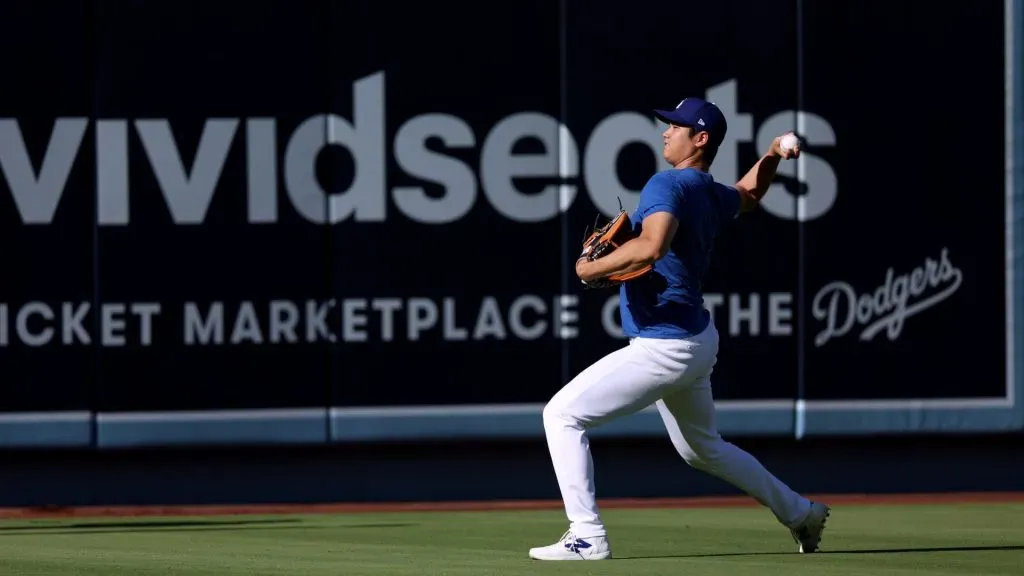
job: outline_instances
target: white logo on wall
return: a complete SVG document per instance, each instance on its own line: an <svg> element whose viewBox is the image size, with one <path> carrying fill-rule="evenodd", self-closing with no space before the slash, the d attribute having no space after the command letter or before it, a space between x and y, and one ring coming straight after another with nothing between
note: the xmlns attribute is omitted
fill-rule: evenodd
<svg viewBox="0 0 1024 576"><path fill-rule="evenodd" d="M870 292L858 294L849 283L839 281L830 283L820 289L813 299L812 310L815 319L825 321L825 328L815 336L815 345L821 347L830 340L846 335L856 326L860 328L859 340L868 341L884 330L890 341L895 341L901 334L907 319L936 305L950 297L962 284L962 272L951 263L947 248L943 247L938 261L927 257L923 264L906 273L897 275L891 266L886 272L884 283Z"/></svg>
<svg viewBox="0 0 1024 576"><path fill-rule="evenodd" d="M628 210L638 203L640 190L626 187L617 168L618 157L629 144L646 145L661 171L672 167L661 160L663 125L647 114L631 111L617 112L599 120L583 140L555 116L526 110L501 118L485 131L454 114L426 113L404 119L388 114L384 71L355 80L352 86L353 109L311 116L296 125L273 116L198 118L203 127L197 147L180 149L176 126L167 118L120 118L56 117L43 157L33 162L18 118L0 118L0 197L9 193L23 224L48 225L54 220L64 194L86 192L68 183L74 167L88 159L94 162L95 223L101 227L130 225L135 217L132 205L151 190L134 190L146 182L131 174L150 172L173 224L204 225L215 196L245 196L248 223L263 225L276 223L285 209L316 224L384 222L398 214L421 224L442 225L465 218L479 201L488 203L495 212L514 222L529 223L553 220L572 206L582 191L596 208L610 217L618 212L620 199ZM719 182L736 182L749 166L740 156L741 146L751 142L758 151L767 148L775 136L801 124L804 138L816 149L836 146L836 136L828 120L805 111L779 110L755 125L753 114L740 111L738 81L734 78L707 88L706 98L717 103L730 126L711 172ZM805 150L798 162L780 164L778 174L799 180L807 192L794 197L780 181L771 185L761 204L766 212L782 219L814 220L829 212L837 196L838 178L827 160ZM334 146L348 149L356 168L352 181L325 187L318 177L315 164L323 149ZM544 152L529 155L512 152L518 141L529 138L543 143ZM533 178L549 180L541 192L521 190L520 181ZM221 183L226 169L245 179L241 185ZM471 149L475 158L468 162L447 150ZM442 186L440 195L425 190L423 182ZM445 151L427 145L429 140L442 141ZM402 185L390 181L400 172L406 178ZM230 163L232 158L243 158L244 166Z"/></svg>

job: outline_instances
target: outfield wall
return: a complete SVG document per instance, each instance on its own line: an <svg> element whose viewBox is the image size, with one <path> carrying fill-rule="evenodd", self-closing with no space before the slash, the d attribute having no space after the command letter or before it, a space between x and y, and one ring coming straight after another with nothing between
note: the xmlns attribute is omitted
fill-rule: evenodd
<svg viewBox="0 0 1024 576"><path fill-rule="evenodd" d="M583 291L571 270L585 226L635 205L643 183L659 169L660 131L650 109L675 106L684 96L704 96L721 106L731 129L711 172L721 181L734 182L777 134L794 129L805 139L803 160L784 164L761 209L737 221L716 246L705 299L723 338L714 383L722 429L803 491L1024 490L1024 332L1024 118L1021 113L1024 0L979 3L959 12L912 0L679 3L666 0L525 0L502 6L497 20L486 3L460 5L458 17L433 5L375 0L221 3L192 0L13 0L0 3L0 49L6 58L0 111L0 506L31 505L543 498L556 496L539 418L546 399L581 369L623 344L614 291ZM600 486L604 496L679 496L731 492L722 483L687 468L671 451L656 412L647 410L594 431ZM966 79L952 62L970 62Z"/></svg>
<svg viewBox="0 0 1024 576"><path fill-rule="evenodd" d="M492 442L484 443L430 443L377 446L362 444L324 448L305 448L145 451L114 451L59 453L0 453L0 507L228 504L358 502L388 502L558 498L558 493L544 444L531 442ZM976 436L912 437L790 440L786 439L749 438L736 440L785 481L801 492L863 494L969 491L1024 491L1024 436ZM677 497L739 494L733 487L685 465L674 453L667 439L597 440L592 443L600 497Z"/></svg>
<svg viewBox="0 0 1024 576"><path fill-rule="evenodd" d="M571 269L586 223L636 205L638 191L659 163L659 126L650 111L698 94L716 101L730 120L730 135L711 171L722 181L734 182L776 133L794 129L807 140L803 161L786 163L759 211L738 221L716 247L706 298L723 338L714 384L726 433L800 438L828 435L1019 430L1024 425L1021 327L1024 259L1019 97L1020 0L984 3L956 13L918 2L692 4L686 11L686 41L702 45L698 66L655 14L677 13L679 2L526 1L504 6L496 23L476 4L458 19L424 4L397 9L389 2L124 2L27 0L0 4L0 49L10 54L0 104L0 226L5 232L0 289L0 447L99 448L541 437L539 414L545 400L582 368L623 344L614 292L582 290ZM601 431L620 438L661 433L657 414L647 410ZM950 61L970 61L969 85L950 75ZM956 167L965 135L969 131L969 173Z"/></svg>

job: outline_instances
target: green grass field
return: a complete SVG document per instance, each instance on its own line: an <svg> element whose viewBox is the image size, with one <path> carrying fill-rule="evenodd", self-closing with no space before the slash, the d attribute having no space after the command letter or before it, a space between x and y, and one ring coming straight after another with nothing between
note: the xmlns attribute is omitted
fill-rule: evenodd
<svg viewBox="0 0 1024 576"><path fill-rule="evenodd" d="M541 563L527 558L528 547L552 543L567 527L560 511L372 513L316 515L111 518L0 522L0 573L4 575L93 575L97 576L178 575L372 576L577 574L642 576L655 574L717 576L765 575L869 575L1024 574L1024 504L962 504L958 505L835 506L819 554L799 555L788 533L762 508L654 509L611 509L604 512L616 558L610 561Z"/></svg>

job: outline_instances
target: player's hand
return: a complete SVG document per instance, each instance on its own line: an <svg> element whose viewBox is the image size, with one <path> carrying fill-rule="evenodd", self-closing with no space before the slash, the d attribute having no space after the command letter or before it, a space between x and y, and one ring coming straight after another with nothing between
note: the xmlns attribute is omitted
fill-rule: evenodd
<svg viewBox="0 0 1024 576"><path fill-rule="evenodd" d="M581 257L577 259L575 266L575 271L577 275L581 280L586 281L593 279L591 274L588 273L588 268L592 263L584 257Z"/></svg>
<svg viewBox="0 0 1024 576"><path fill-rule="evenodd" d="M788 132L775 138L772 142L769 154L780 157L785 160L795 159L799 157L801 149L801 144L799 138L792 132ZM790 147L783 147L784 139L788 141L784 143Z"/></svg>

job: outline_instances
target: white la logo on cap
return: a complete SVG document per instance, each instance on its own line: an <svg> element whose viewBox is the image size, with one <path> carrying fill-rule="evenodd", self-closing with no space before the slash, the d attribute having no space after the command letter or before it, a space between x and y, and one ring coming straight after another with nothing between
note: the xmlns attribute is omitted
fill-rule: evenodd
<svg viewBox="0 0 1024 576"><path fill-rule="evenodd" d="M676 109L680 108L685 102L688 98L684 98L677 106Z"/></svg>

